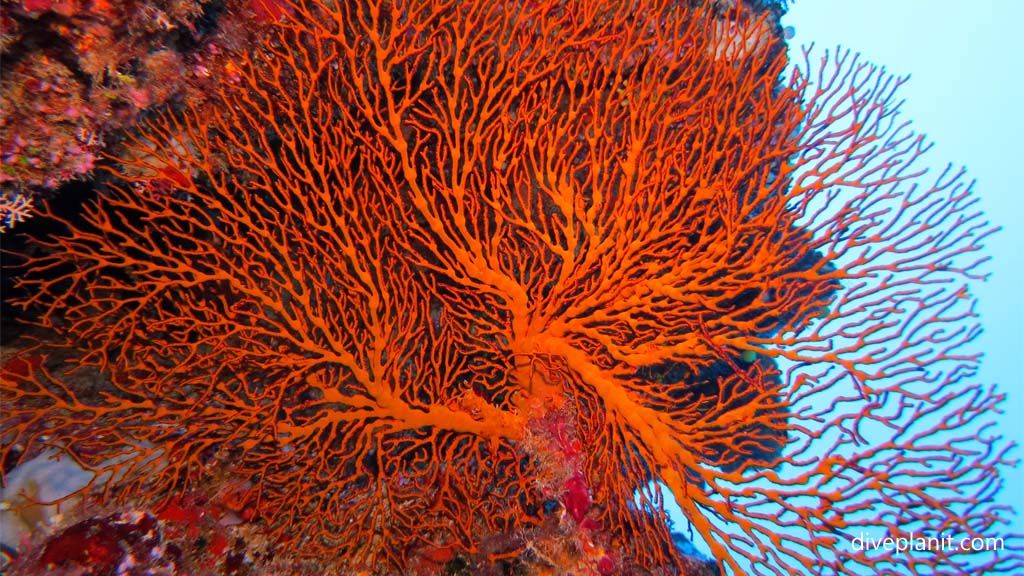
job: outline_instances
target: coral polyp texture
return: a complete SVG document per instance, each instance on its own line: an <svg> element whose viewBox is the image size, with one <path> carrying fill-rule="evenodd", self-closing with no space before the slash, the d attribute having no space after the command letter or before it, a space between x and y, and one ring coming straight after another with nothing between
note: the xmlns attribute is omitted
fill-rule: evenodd
<svg viewBox="0 0 1024 576"><path fill-rule="evenodd" d="M1023 568L1014 550L900 550L855 546L859 534L1002 537L1010 510L993 503L1010 446L993 429L1001 394L970 381L978 362L970 281L982 279L982 242L992 231L958 172L929 175L914 164L927 147L896 115L896 79L846 53L833 53L782 80L788 61L775 13L737 4L607 0L462 2L353 0L285 5L266 42L238 62L236 77L210 96L215 105L169 112L128 143L120 165L125 184L103 193L64 234L37 240L51 251L28 262L22 304L63 340L31 350L61 357L5 376L2 457L57 448L97 475L88 489L110 502L152 507L226 478L247 486L247 509L280 557L309 558L343 570L394 574L475 566L479 574L513 558L538 573L711 573L674 543L664 504L672 499L725 573L989 573ZM103 374L105 385L87 389L67 382L82 372Z"/></svg>
<svg viewBox="0 0 1024 576"><path fill-rule="evenodd" d="M187 0L0 0L0 59L4 60L0 81L0 202L10 203L52 196L55 190L72 181L95 179L94 167L118 145L124 132L134 131L140 121L166 105L185 102L199 107L216 83L232 80L235 53L245 51L262 32L263 26L284 14L285 7L271 0L224 0L216 2ZM0 206L0 234L18 223ZM27 204L25 213L31 214L31 204Z"/></svg>

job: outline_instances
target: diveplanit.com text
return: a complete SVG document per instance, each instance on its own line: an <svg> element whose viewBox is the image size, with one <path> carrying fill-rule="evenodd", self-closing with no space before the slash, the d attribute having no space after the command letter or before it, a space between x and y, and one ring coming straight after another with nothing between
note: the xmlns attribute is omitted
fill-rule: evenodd
<svg viewBox="0 0 1024 576"><path fill-rule="evenodd" d="M895 536L890 535L874 537L865 532L861 532L857 537L852 538L851 543L853 549L859 551L883 550L890 551L895 551L897 555L905 552L928 551L982 551L1003 550L1005 546L1003 537L957 536L942 534L930 537L912 532Z"/></svg>

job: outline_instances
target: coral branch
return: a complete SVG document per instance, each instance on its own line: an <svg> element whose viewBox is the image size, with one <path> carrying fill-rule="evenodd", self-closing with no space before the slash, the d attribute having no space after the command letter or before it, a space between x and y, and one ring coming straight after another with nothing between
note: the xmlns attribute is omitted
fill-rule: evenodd
<svg viewBox="0 0 1024 576"><path fill-rule="evenodd" d="M66 335L73 370L102 372L110 384L90 393L65 383L68 374L54 366L4 384L3 457L15 443L55 446L100 475L94 485L116 499L165 498L209 481L218 465L252 485L266 530L296 555L331 560L340 569L400 573L415 562L474 557L484 564L519 556L603 575L625 565L659 573L693 571L669 530L664 501L673 498L727 573L838 573L946 570L979 573L1023 567L1019 553L941 550L904 555L849 547L857 531L998 536L1007 511L991 503L1009 446L989 430L1002 395L967 381L978 361L968 346L977 332L968 281L981 278L982 242L991 232L958 173L944 173L929 187L915 164L926 146L897 122L893 92L900 83L848 54L838 53L780 85L787 62L776 20L749 7L667 1L313 2L289 4L266 44L237 64L237 82L222 85L215 106L165 114L127 147L121 176L136 184L110 190L61 236L38 241L48 249L22 280L42 325ZM565 549L537 541L553 524L574 543Z"/></svg>

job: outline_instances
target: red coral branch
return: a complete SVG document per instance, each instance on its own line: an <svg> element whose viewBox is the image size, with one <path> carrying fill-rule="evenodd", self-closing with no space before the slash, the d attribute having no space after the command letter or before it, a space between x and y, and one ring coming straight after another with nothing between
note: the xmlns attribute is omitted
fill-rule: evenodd
<svg viewBox="0 0 1024 576"><path fill-rule="evenodd" d="M962 381L978 358L960 351L974 335L964 281L978 277L980 243L990 232L956 174L924 187L913 164L925 146L894 120L893 79L845 54L824 61L818 75L777 84L787 62L773 22L741 5L726 12L655 1L423 2L302 2L281 13L271 40L238 65L238 81L220 88L217 107L164 116L125 154L125 174L142 174L165 193L112 189L64 236L40 241L53 252L32 262L25 306L41 305L41 323L68 335L78 370L98 369L110 379L107 388L88 393L66 386L56 371L5 384L4 446L43 439L105 475L101 486L123 499L175 493L207 481L216 462L230 462L231 476L249 481L268 531L301 555L332 559L339 567L390 570L477 554L495 561L515 554L604 574L622 566L685 571L690 562L673 543L662 500L672 496L723 567L732 572L810 573L950 566L971 573L1022 565L1014 552L985 555L940 551L899 558L888 552L853 550L844 539L860 529L993 535L1006 512L990 502L1007 445L985 431L1002 396ZM569 549L535 543L554 518L544 504L554 498L579 528Z"/></svg>

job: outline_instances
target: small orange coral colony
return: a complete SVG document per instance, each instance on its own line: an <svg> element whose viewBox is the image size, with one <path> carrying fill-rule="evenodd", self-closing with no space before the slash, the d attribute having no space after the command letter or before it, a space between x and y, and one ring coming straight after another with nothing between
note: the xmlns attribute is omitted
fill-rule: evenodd
<svg viewBox="0 0 1024 576"><path fill-rule="evenodd" d="M61 236L39 241L53 250L31 262L23 282L44 326L60 334L76 371L98 369L110 383L96 390L76 390L53 363L5 380L2 457L15 447L56 446L93 471L108 500L152 506L225 477L245 485L250 516L285 555L324 561L343 573L451 570L458 561L480 570L518 555L538 573L698 573L701 568L674 543L664 507L672 499L727 573L815 573L958 570L973 574L1023 566L1012 552L857 550L847 540L865 531L997 536L1006 512L990 502L1008 446L987 429L1001 396L966 380L977 358L960 350L974 335L965 281L979 276L981 241L991 232L957 173L929 180L913 163L926 147L895 118L893 91L900 83L845 53L780 82L787 61L776 14L754 11L751 3L636 0L278 2L280 17L266 43L241 60L209 105L165 114L122 154L121 175L132 183L105 193Z"/></svg>

